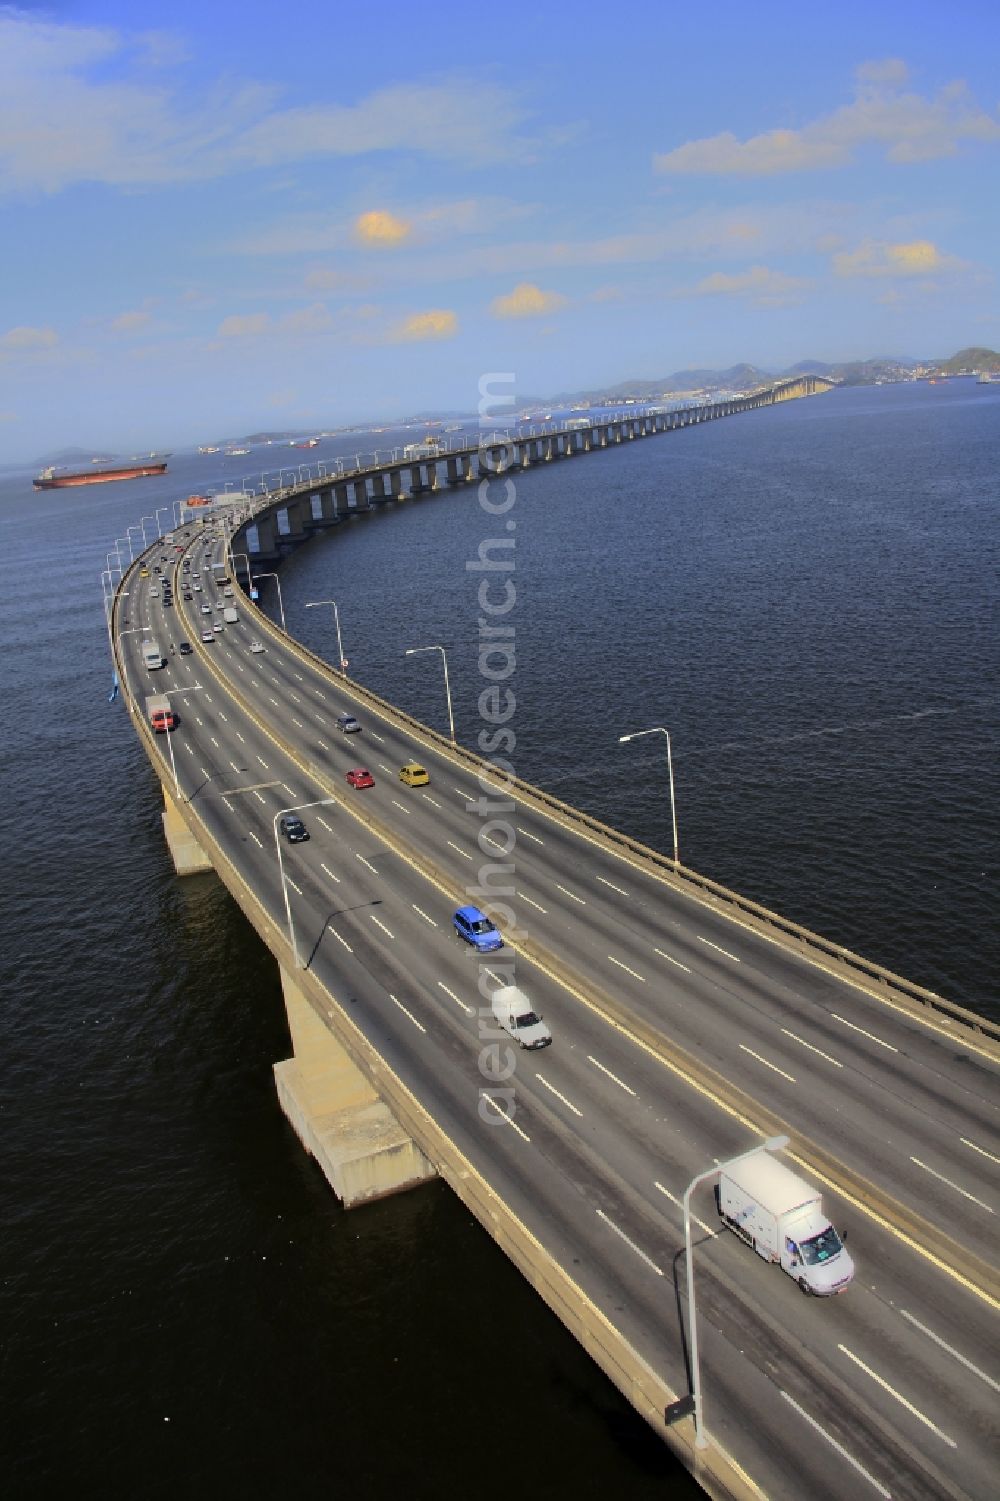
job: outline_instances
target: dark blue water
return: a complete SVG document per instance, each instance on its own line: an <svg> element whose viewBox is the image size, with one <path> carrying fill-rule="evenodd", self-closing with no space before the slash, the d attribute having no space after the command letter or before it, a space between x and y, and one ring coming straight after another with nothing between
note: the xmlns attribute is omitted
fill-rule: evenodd
<svg viewBox="0 0 1000 1501"><path fill-rule="evenodd" d="M1 1471L13 1496L321 1495L337 1487L369 1495L520 1494L698 1493L441 1185L345 1216L278 1112L270 1067L289 1050L277 975L242 917L211 876L177 881L160 837L158 788L120 707L106 704L110 676L98 578L110 540L143 513L240 471L238 461L176 455L165 479L34 495L24 474L0 481L5 567L1 597L5 880L0 898L4 1241ZM955 382L835 393L521 474L507 518L487 518L473 490L417 502L344 526L286 561L281 574L291 629L332 658L332 622L306 600L336 597L352 673L441 728L447 723L438 661L401 652L434 641L447 646L460 739L478 734L478 581L464 563L515 519L515 765L520 773L666 850L671 832L662 738L619 747L619 733L665 723L673 734L682 859L953 999L996 1016L997 468L1000 389ZM505 1420L512 1383L534 1429L512 1456Z"/></svg>

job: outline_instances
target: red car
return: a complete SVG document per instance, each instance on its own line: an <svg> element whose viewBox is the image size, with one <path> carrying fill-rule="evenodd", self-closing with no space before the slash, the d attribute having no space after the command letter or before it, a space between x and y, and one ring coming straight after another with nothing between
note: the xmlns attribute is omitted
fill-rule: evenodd
<svg viewBox="0 0 1000 1501"><path fill-rule="evenodd" d="M368 788L374 786L374 779L371 773L365 769L358 768L347 772L346 779L349 784L358 789Z"/></svg>

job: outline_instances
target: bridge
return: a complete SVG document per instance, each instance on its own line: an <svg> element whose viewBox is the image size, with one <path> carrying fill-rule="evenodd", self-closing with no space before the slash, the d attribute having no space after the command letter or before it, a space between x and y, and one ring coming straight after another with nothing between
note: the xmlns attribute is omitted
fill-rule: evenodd
<svg viewBox="0 0 1000 1501"><path fill-rule="evenodd" d="M492 480L498 499L510 467L566 459L674 430L642 415L549 434L502 433L446 456L385 456L351 474L299 476L240 500L228 522L189 527L169 548L159 539L124 573L109 615L110 642L136 732L164 791L164 832L179 873L215 870L279 964L292 1049L274 1068L280 1103L300 1139L347 1206L442 1176L612 1380L714 1497L989 1497L995 1492L1000 1288L994 1261L1000 1154L996 1128L1000 1028L797 925L534 788L398 710L304 648L238 592L236 621L214 631L224 599L212 565L239 572L395 495ZM848 1239L858 1276L843 1297L816 1300L721 1227L709 1181L692 1195L688 1252L682 1202L691 1180L768 1139L788 1137L788 1163L822 1191L825 1210ZM514 1052L492 1026L488 995L514 977L554 1035L543 1053ZM470 899L491 911L505 937L502 950L479 956L453 936L451 913ZM151 671L142 663L142 642L187 634L197 650ZM153 734L143 706L148 693L165 693L180 722L174 733ZM276 832L283 811L296 808L312 837L292 846ZM430 773L426 786L405 786L398 770L416 760ZM376 785L357 791L344 778L359 763L372 769ZM156 585L171 577L177 602L168 616ZM337 729L342 714L357 716L360 734ZM688 1270L696 1285L696 1325L688 1298Z"/></svg>

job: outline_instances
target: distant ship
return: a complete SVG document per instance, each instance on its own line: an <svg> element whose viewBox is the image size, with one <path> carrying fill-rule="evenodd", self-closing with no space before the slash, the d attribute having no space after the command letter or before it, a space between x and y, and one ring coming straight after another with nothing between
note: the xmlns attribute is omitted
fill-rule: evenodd
<svg viewBox="0 0 1000 1501"><path fill-rule="evenodd" d="M320 440L317 438L311 438L301 441L290 441L290 446L302 449L310 449L318 445Z"/></svg>
<svg viewBox="0 0 1000 1501"><path fill-rule="evenodd" d="M129 464L75 471L64 470L51 466L45 469L33 481L34 489L42 490L95 484L163 474L167 468L166 460L158 461L133 462Z"/></svg>
<svg viewBox="0 0 1000 1501"><path fill-rule="evenodd" d="M219 446L215 445L207 445L198 447L198 452L202 454L213 454L220 451Z"/></svg>
<svg viewBox="0 0 1000 1501"><path fill-rule="evenodd" d="M983 371L979 375L977 384L989 384L996 383L1000 384L1000 372L993 372Z"/></svg>
<svg viewBox="0 0 1000 1501"><path fill-rule="evenodd" d="M245 447L237 447L233 448L228 448L225 450L226 456L244 456L250 454L250 449Z"/></svg>

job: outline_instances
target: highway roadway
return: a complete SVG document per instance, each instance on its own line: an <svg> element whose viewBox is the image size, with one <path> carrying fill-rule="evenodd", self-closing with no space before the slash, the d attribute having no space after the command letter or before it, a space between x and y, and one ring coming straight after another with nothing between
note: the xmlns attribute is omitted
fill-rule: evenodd
<svg viewBox="0 0 1000 1501"><path fill-rule="evenodd" d="M1000 1165L995 1066L986 1045L959 1047L931 1018L924 1024L713 911L557 816L518 801L513 819L516 938L525 933L539 964L508 949L483 961L452 935L451 913L487 858L504 861L501 829L485 830L477 776L460 760L355 698L348 681L314 666L246 614L206 645L200 643L202 600L220 617L211 562L222 556L215 536L192 528L189 576L203 585L184 602L179 554L161 566L177 571L174 607L149 592L158 578L128 577L117 630L146 627L168 652L168 666L148 674L140 664L139 633L121 636L132 691L170 693L182 721L172 738L181 792L280 925L285 919L272 824L277 811L299 803L330 802L304 811L309 843L282 847L300 953L411 1090L530 1230L677 1393L686 1392L680 1202L691 1176L734 1153L748 1149L756 1134L723 1091L688 1081L690 1059L784 1119L792 1135L818 1144L955 1241L955 1260L925 1254L855 1199L823 1190L833 1223L848 1233L859 1274L843 1297L807 1299L780 1270L721 1231L708 1186L697 1195L695 1251L706 1427L768 1495L932 1497L994 1495L997 1459L997 1304L962 1278L961 1247L993 1262ZM514 958L517 978L553 1031L552 1047L520 1055L512 1124L481 1103L480 967L499 967ZM397 778L404 761L427 767L431 784L407 789ZM376 786L358 792L346 785L345 771L366 765ZM355 712L362 733L342 736L337 714ZM643 1039L604 1000L644 1023ZM430 878L407 856L418 849L435 870ZM169 643L190 640L193 656L169 655ZM162 736L163 782L173 780Z"/></svg>

